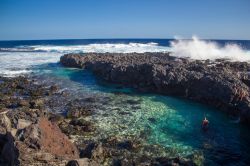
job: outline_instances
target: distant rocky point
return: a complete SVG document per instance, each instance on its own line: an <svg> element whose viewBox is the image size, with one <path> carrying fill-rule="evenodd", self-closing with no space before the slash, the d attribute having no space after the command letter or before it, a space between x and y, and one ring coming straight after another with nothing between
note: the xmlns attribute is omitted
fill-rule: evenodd
<svg viewBox="0 0 250 166"><path fill-rule="evenodd" d="M161 94L181 97L216 107L232 115L240 118L240 121L245 123L250 124L250 70L250 64L246 62L231 62L226 60L220 59L214 61L208 60L193 60L182 58L171 57L169 53L87 53L85 54L67 54L61 57L60 61L62 65L67 67L82 68L92 71L95 75L108 82L112 83L121 84L127 87L131 87L143 92L152 92Z"/></svg>

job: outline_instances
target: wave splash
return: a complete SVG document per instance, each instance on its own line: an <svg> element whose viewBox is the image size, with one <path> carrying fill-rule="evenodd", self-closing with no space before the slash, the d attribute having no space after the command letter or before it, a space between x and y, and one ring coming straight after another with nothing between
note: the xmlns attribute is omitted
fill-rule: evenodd
<svg viewBox="0 0 250 166"><path fill-rule="evenodd" d="M180 57L193 59L198 60L204 60L208 59L212 60L221 59L225 59L233 61L250 61L250 52L246 50L245 50L238 45L236 44L227 44L224 46L219 46L216 42L200 40L197 36L193 36L191 40L177 40L173 41L170 43L171 49L171 55L176 57Z"/></svg>

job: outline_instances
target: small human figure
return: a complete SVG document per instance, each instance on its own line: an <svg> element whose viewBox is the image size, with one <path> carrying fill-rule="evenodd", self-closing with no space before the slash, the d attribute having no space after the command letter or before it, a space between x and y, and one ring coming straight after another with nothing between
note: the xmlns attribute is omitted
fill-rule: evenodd
<svg viewBox="0 0 250 166"><path fill-rule="evenodd" d="M208 128L209 122L206 117L205 117L203 121L202 122L202 128L203 130L207 130Z"/></svg>

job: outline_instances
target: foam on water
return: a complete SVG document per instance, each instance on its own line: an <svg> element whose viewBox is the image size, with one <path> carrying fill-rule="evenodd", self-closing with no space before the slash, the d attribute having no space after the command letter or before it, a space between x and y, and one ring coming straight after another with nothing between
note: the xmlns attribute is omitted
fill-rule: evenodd
<svg viewBox="0 0 250 166"><path fill-rule="evenodd" d="M39 65L58 62L61 55L62 54L54 53L49 53L27 52L0 52L0 75L6 76L10 77L25 74L33 71L31 69Z"/></svg>
<svg viewBox="0 0 250 166"><path fill-rule="evenodd" d="M191 40L178 40L172 41L170 45L171 47L171 51L173 56L180 57L195 59L202 60L211 59L209 60L222 59L226 59L234 61L250 61L250 52L247 50L245 50L238 45L236 44L226 44L224 47L220 46L215 42L201 40L194 36Z"/></svg>
<svg viewBox="0 0 250 166"><path fill-rule="evenodd" d="M77 52L86 53L91 52L106 53L104 52L119 53L127 53L136 52L140 53L147 52L162 52L169 51L169 47L160 46L156 43L150 42L152 43L131 43L125 44L121 43L111 44L113 43L97 44L77 45L66 45L62 46L52 45L45 45L25 46L20 46L17 48L6 48L2 51L19 51L17 50L24 51L30 51L51 52L68 53Z"/></svg>

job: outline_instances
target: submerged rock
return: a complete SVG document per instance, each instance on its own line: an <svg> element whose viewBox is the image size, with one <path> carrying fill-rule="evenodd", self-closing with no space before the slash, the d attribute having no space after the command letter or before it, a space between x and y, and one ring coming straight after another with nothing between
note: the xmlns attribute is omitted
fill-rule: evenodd
<svg viewBox="0 0 250 166"><path fill-rule="evenodd" d="M94 109L95 109L93 105L89 104L86 104L86 102L83 98L83 100L74 100L69 103L66 105L67 117L70 118L77 118L84 117L88 116L92 114Z"/></svg>

